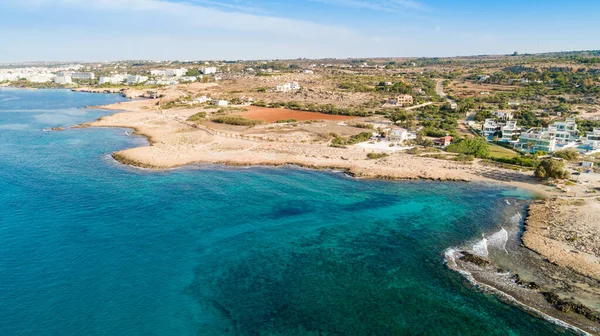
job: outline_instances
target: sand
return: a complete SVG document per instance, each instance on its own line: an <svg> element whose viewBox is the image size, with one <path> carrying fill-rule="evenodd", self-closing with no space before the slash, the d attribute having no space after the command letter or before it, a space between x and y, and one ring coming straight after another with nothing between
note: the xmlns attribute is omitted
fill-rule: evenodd
<svg viewBox="0 0 600 336"><path fill-rule="evenodd" d="M420 157L398 152L380 160L367 160L367 154L372 151L355 145L345 148L334 148L322 143L313 143L287 140L283 142L243 138L235 133L224 133L185 120L196 110L159 110L156 105L157 100L142 100L103 106L107 109L131 111L114 114L84 125L90 127L113 127L134 128L136 132L149 138L152 143L148 146L129 149L115 153L114 157L120 161L135 166L162 169L177 167L194 163L205 163L235 165L296 165L309 168L342 170L357 177L391 179L418 179L497 182L533 189L537 192L550 193L551 189L537 184L531 173L510 171L478 164L463 164L451 161Z"/></svg>
<svg viewBox="0 0 600 336"><path fill-rule="evenodd" d="M525 230L522 239L525 246L545 257L553 263L573 270L579 273L600 281L600 200L592 198L576 200L554 199L534 202L530 205L528 216L525 223Z"/></svg>

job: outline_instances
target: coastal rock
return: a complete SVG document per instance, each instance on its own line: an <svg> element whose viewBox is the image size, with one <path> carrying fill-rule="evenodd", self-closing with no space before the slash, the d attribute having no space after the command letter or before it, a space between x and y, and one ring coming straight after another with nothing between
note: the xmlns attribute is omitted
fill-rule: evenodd
<svg viewBox="0 0 600 336"><path fill-rule="evenodd" d="M480 257L465 251L461 251L462 256L458 259L465 261L465 262L469 262L481 267L485 267L490 265L492 263L488 260Z"/></svg>

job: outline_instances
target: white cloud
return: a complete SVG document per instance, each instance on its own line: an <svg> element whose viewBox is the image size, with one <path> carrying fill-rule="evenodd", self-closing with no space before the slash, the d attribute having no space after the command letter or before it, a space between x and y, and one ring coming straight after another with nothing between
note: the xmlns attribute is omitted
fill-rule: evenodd
<svg viewBox="0 0 600 336"><path fill-rule="evenodd" d="M418 2L410 0L309 0L309 1L322 3L326 4L343 6L361 9L367 9L379 11L392 12L399 12L409 10L424 10L428 9L426 6Z"/></svg>
<svg viewBox="0 0 600 336"><path fill-rule="evenodd" d="M308 21L248 13L230 12L206 6L184 2L172 2L160 0L29 0L24 0L15 5L23 4L37 7L38 9L53 8L75 9L97 13L98 11L129 12L148 16L148 24L157 25L185 26L189 28L211 28L249 32L261 32L276 35L307 39L312 39L362 37L359 33L342 26L321 24ZM201 1L207 4L213 1Z"/></svg>

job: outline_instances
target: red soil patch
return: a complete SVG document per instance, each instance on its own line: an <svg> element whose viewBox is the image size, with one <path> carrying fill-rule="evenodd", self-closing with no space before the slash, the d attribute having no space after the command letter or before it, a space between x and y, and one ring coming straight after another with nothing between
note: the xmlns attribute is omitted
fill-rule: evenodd
<svg viewBox="0 0 600 336"><path fill-rule="evenodd" d="M252 120L262 119L269 123L272 123L281 120L285 120L294 119L298 121L321 120L329 120L340 121L352 119L355 119L356 117L337 115L331 115L314 112L299 111L279 108L267 108L255 106L244 107L249 111L240 112L236 114Z"/></svg>

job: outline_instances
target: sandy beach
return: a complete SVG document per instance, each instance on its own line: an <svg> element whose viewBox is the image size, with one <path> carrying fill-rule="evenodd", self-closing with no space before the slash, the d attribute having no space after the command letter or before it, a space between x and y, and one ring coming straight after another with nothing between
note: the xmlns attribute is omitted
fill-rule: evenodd
<svg viewBox="0 0 600 336"><path fill-rule="evenodd" d="M326 143L316 143L282 135L272 130L270 125L258 126L251 130L253 136L239 132L225 131L187 121L188 116L203 110L199 109L185 109L161 111L156 107L158 100L139 100L103 106L101 108L120 112L83 125L81 127L111 127L134 128L137 134L147 137L150 142L149 146L128 149L114 154L115 159L130 165L148 168L164 169L182 166L194 163L207 163L239 166L244 165L296 165L309 168L342 170L356 177L390 179L419 179L496 182L531 190L537 193L550 194L554 191L551 188L538 184L531 172L522 172L487 166L478 163L464 164L452 161L421 157L399 152L378 160L368 160L366 155L374 150L353 146L346 148L329 147ZM322 127L330 126L323 121Z"/></svg>

